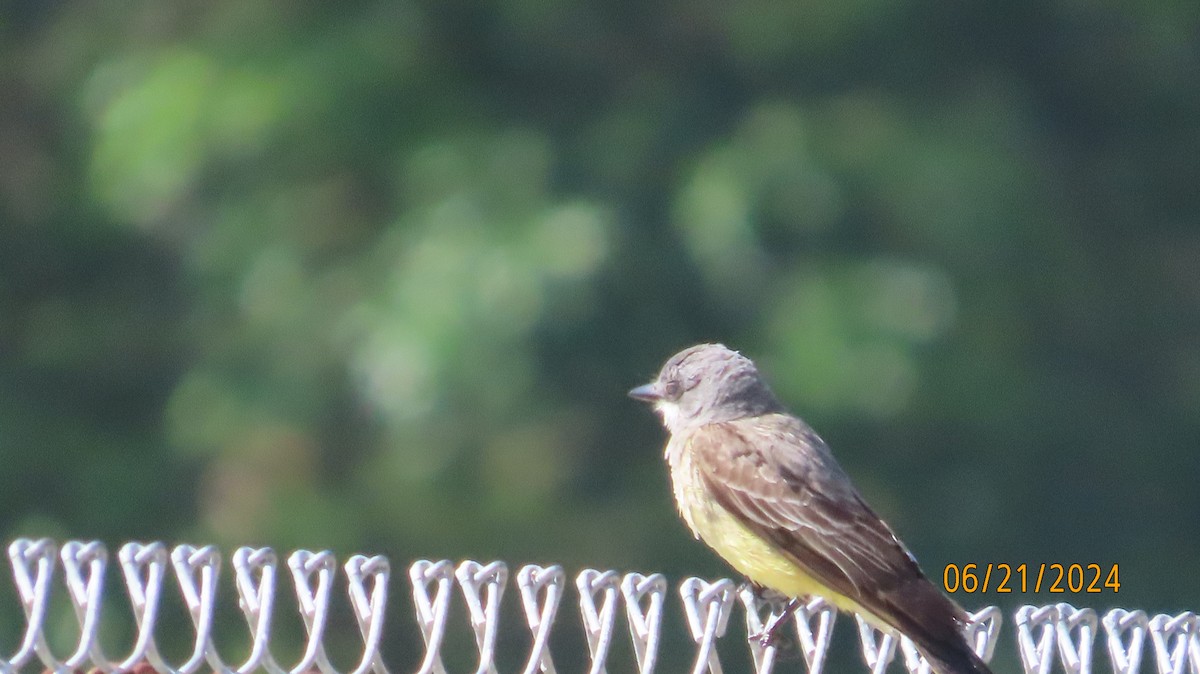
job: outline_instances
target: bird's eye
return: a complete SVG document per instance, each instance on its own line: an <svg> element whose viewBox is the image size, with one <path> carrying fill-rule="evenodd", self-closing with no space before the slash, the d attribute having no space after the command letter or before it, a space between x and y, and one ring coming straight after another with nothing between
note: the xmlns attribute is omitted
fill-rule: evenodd
<svg viewBox="0 0 1200 674"><path fill-rule="evenodd" d="M664 383L663 388L664 397L673 401L678 399L682 393L682 387L678 381L671 380Z"/></svg>

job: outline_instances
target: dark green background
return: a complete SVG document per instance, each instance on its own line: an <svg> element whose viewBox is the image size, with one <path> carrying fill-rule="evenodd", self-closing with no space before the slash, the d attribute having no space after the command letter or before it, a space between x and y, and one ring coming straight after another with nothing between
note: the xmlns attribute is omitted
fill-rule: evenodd
<svg viewBox="0 0 1200 674"><path fill-rule="evenodd" d="M822 433L865 494L936 577L948 562L1119 563L1120 595L958 596L966 606L1057 602L1166 611L1200 607L1200 489L1200 3L1064 0L988 3L783 0L713 1L317 2L218 0L209 2L5 2L0 14L0 535L71 538L259 545L387 553L401 572L411 558L496 559L690 575L721 576L727 568L688 536L671 509L656 419L625 395L673 352L696 341L722 341L756 359L784 400Z"/></svg>

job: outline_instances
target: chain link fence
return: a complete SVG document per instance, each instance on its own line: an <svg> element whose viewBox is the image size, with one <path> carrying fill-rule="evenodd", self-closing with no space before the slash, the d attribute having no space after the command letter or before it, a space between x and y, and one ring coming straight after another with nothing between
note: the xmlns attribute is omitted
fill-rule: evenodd
<svg viewBox="0 0 1200 674"><path fill-rule="evenodd" d="M339 674L326 652L338 566L332 552L295 551L285 560L291 587L305 632L303 651L295 663L280 663L270 650L280 571L279 557L270 548L238 548L231 557L238 605L250 635L249 655L242 662L228 662L219 651L214 632L222 557L214 546L125 543L116 554L136 633L128 654L104 653L99 638L108 552L102 543L20 539L7 548L25 624L13 656L0 645L0 674L42 668L55 672L148 672L191 674L205 668L218 673ZM727 635L743 643L752 661L737 666L764 674L776 670L777 647L763 647L743 634L758 634L782 609L782 602L772 602L729 580L685 579L673 594L664 576L584 569L571 580L560 566L525 565L516 570L515 583L531 644L521 674L557 674L550 647L555 624L578 620L588 648L588 674L635 671L644 674L658 671L666 608L680 600L688 634L695 647L691 673L724 674L717 644ZM990 606L972 615L965 633L978 654L988 662L1007 633L1026 674L1048 674L1057 662L1066 674L1091 674L1095 669L1096 641L1103 626L1108 665L1115 674L1138 674L1146 657L1159 674L1200 674L1200 621L1193 613L1148 616L1145 612L1113 609L1103 614L1061 603L1047 606L1021 606L1008 629L1000 609ZM424 647L417 674L447 674L443 660L451 608L461 594L474 638L476 674L497 674L496 647L501 621L501 600L511 578L507 564L420 560L408 567L413 612ZM386 557L353 555L341 566L361 650L351 674L391 674L381 652L392 568ZM824 600L815 597L796 610L795 645L809 674L823 673L838 616ZM857 619L857 636L867 671L882 674L896 659L912 674L931 674L929 665L908 639L882 633ZM157 639L165 592L179 592L191 623L189 656L172 663L161 654ZM56 583L64 586L78 626L78 641L69 654L55 654L49 645L47 616ZM612 646L627 633L632 649L632 661L610 662ZM745 621L746 633L727 629L735 614ZM570 594L578 601L578 613L566 610L562 601ZM622 614L627 631L618 627Z"/></svg>

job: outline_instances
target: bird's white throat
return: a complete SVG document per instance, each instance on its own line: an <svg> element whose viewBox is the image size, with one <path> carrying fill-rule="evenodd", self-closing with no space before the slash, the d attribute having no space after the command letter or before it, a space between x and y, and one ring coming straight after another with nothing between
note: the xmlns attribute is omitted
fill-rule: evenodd
<svg viewBox="0 0 1200 674"><path fill-rule="evenodd" d="M661 415L664 425L669 432L673 433L678 429L679 415L679 408L676 403L663 400L655 402L656 411Z"/></svg>

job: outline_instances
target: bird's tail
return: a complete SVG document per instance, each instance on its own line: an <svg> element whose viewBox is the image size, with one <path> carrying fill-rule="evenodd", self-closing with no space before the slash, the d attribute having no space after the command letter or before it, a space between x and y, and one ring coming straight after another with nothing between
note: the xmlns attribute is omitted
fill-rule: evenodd
<svg viewBox="0 0 1200 674"><path fill-rule="evenodd" d="M966 618L965 612L922 577L918 576L897 588L889 595L897 628L911 638L922 653L929 661L935 674L992 674L989 668L970 647L962 631Z"/></svg>
<svg viewBox="0 0 1200 674"><path fill-rule="evenodd" d="M933 670L939 674L992 674L990 668L966 645L965 640L959 640L958 643L941 644L931 647L925 646L920 649L929 661Z"/></svg>

